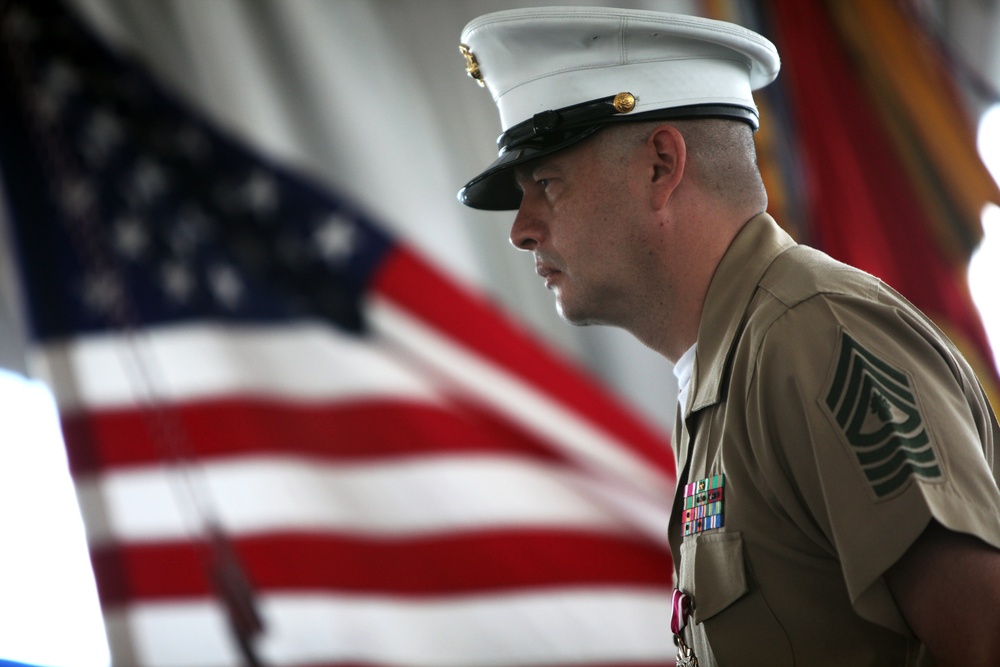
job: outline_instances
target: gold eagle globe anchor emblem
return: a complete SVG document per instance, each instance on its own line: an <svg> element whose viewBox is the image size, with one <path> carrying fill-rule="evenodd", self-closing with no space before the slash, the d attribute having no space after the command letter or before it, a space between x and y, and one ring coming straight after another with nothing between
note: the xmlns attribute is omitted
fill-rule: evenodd
<svg viewBox="0 0 1000 667"><path fill-rule="evenodd" d="M459 49L466 61L466 73L477 82L481 88L486 86L485 82L481 73L477 59L468 46L464 44L460 44Z"/></svg>

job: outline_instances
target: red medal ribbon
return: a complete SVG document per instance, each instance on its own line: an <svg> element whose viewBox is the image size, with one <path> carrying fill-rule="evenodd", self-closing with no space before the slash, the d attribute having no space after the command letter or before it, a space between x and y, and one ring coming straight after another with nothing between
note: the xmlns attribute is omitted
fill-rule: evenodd
<svg viewBox="0 0 1000 667"><path fill-rule="evenodd" d="M674 589L672 594L670 627L671 631L675 635L680 635L687 623L688 618L691 612L691 602L690 597L678 589Z"/></svg>

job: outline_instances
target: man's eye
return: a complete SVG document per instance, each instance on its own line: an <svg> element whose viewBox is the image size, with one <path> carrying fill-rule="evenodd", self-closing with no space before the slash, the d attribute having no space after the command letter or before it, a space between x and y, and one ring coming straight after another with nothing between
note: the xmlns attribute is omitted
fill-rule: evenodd
<svg viewBox="0 0 1000 667"><path fill-rule="evenodd" d="M549 184L551 179L546 178L536 179L536 184L542 188L546 188L548 184Z"/></svg>

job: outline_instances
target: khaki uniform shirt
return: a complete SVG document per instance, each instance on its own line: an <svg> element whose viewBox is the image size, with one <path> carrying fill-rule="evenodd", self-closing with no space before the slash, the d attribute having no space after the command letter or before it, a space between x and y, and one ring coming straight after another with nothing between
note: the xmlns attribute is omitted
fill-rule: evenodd
<svg viewBox="0 0 1000 667"><path fill-rule="evenodd" d="M679 474L670 530L679 588L693 598L693 613L684 632L701 665L930 665L929 658L907 627L882 577L933 519L953 530L975 535L1000 549L1000 495L994 447L1000 436L997 421L972 370L945 336L909 303L877 279L794 242L766 214L749 221L722 259L711 284L702 317L688 400L674 437Z"/></svg>

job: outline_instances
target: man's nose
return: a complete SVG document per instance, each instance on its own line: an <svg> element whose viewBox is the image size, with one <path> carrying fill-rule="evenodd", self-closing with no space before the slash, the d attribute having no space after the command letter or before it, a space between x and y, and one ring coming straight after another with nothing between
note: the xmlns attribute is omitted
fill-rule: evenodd
<svg viewBox="0 0 1000 667"><path fill-rule="evenodd" d="M543 233L543 226L538 218L530 212L530 207L523 201L519 208L511 228L510 241L516 248L527 251L533 251L541 241L541 237Z"/></svg>

